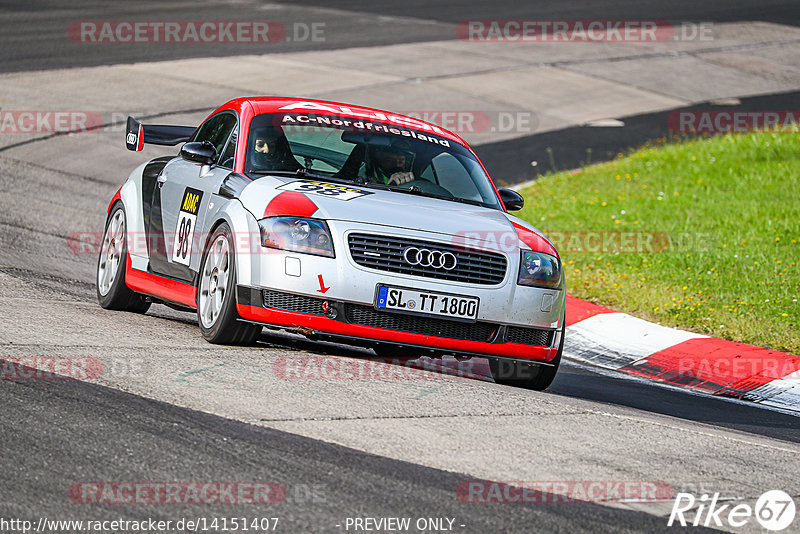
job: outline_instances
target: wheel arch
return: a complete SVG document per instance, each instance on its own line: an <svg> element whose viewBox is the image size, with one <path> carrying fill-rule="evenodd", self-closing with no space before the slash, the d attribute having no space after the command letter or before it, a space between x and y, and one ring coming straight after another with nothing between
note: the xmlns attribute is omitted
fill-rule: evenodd
<svg viewBox="0 0 800 534"><path fill-rule="evenodd" d="M132 258L142 258L146 261L149 255L147 250L145 237L146 231L143 213L142 178L143 173L149 162L140 165L134 169L111 200L108 209L108 217L117 202L121 202L125 211L126 219L126 235L128 246L128 252Z"/></svg>
<svg viewBox="0 0 800 534"><path fill-rule="evenodd" d="M254 216L244 208L238 199L227 199L214 195L215 202L220 202L219 208L207 214L208 224L204 224L205 230L201 246L204 255L212 235L221 224L227 223L233 235L237 283L246 285L251 284L253 271L257 268L257 258L260 247L260 234L257 222ZM197 267L198 279L201 266L199 262Z"/></svg>

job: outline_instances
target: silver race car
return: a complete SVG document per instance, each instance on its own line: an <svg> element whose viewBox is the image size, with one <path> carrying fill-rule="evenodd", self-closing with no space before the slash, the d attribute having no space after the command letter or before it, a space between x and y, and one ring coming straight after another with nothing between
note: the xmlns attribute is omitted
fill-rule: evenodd
<svg viewBox="0 0 800 534"><path fill-rule="evenodd" d="M458 355L488 357L495 381L536 389L547 388L555 376L563 351L565 286L559 253L542 233L507 212L522 208L523 198L514 191L496 188L476 155L460 137L433 124L388 112L324 101L291 98L263 97L234 99L214 111L199 127L144 125L129 117L125 143L130 150L141 150L144 144L175 145L183 142L179 155L154 159L137 167L111 200L97 268L97 296L103 308L145 312L153 301L196 313L202 335L211 343L252 343L264 326L292 330L316 339L330 339L373 347L380 356Z"/></svg>

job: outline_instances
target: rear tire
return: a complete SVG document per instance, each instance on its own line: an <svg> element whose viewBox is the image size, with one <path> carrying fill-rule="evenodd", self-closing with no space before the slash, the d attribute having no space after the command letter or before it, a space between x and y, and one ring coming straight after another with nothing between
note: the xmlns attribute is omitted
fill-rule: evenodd
<svg viewBox="0 0 800 534"><path fill-rule="evenodd" d="M149 309L151 303L143 296L132 291L125 283L125 267L127 259L127 247L126 216L123 204L117 201L113 206L107 221L100 249L97 267L96 292L99 304L105 309L144 313Z"/></svg>
<svg viewBox="0 0 800 534"><path fill-rule="evenodd" d="M549 363L552 365L544 365L515 360L505 360L490 358L489 362L492 375L496 383L533 390L542 391L549 387L555 378L559 367L563 351L565 328L565 324L562 324L560 343L556 357Z"/></svg>
<svg viewBox="0 0 800 534"><path fill-rule="evenodd" d="M197 292L197 309L198 321L202 335L208 342L216 344L232 344L241 345L252 344L259 336L262 331L262 326L241 321L236 311L235 300L236 281L235 254L232 244L232 233L227 223L223 223L216 228L208 242L201 263Z"/></svg>

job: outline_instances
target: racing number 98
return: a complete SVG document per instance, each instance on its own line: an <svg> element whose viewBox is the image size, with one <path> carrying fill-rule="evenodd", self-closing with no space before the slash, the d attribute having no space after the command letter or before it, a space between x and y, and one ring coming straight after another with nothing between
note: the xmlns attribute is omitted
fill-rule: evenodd
<svg viewBox="0 0 800 534"><path fill-rule="evenodd" d="M303 184L297 188L298 191L302 191L315 192L322 195L337 196L348 192L337 188L320 186L321 185L309 184Z"/></svg>
<svg viewBox="0 0 800 534"><path fill-rule="evenodd" d="M181 220L180 227L178 233L178 242L176 251L176 255L180 256L183 259L185 259L188 251L189 237L191 229L192 221L184 216Z"/></svg>
<svg viewBox="0 0 800 534"><path fill-rule="evenodd" d="M175 235L174 247L172 255L172 261L183 264L188 266L190 262L190 257L192 249L193 233L193 226L196 221L196 216L189 213L181 213L180 220L176 228Z"/></svg>

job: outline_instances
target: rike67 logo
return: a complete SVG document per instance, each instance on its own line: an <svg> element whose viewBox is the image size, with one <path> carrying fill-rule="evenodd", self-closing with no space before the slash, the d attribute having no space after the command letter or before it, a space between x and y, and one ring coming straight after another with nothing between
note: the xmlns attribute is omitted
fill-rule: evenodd
<svg viewBox="0 0 800 534"><path fill-rule="evenodd" d="M689 526L720 527L727 526L737 528L745 526L754 518L765 529L772 531L782 531L791 525L795 517L796 511L794 500L786 492L779 490L770 490L760 496L753 507L748 504L742 503L734 505L730 503L720 503L720 493L714 493L712 497L704 493L699 499L690 493L677 493L668 522L668 526L679 525L684 527Z"/></svg>

